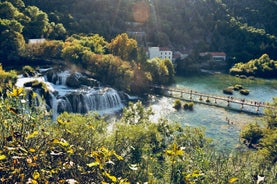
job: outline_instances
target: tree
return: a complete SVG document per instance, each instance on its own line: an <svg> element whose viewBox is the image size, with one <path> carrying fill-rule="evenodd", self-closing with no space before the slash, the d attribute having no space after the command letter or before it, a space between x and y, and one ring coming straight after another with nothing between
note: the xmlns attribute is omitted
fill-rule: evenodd
<svg viewBox="0 0 277 184"><path fill-rule="evenodd" d="M33 6L29 6L25 9L24 13L31 19L29 21L24 24L24 28L23 33L25 37L26 38L30 39L31 38L38 38L45 37L48 30L49 23L48 16L45 12L41 11L38 7Z"/></svg>
<svg viewBox="0 0 277 184"><path fill-rule="evenodd" d="M152 77L152 82L159 85L168 84L171 82L172 82L174 74L175 74L174 69L174 67L171 61L168 59L152 58L154 59L147 60L146 67L145 65L145 70L151 73Z"/></svg>
<svg viewBox="0 0 277 184"><path fill-rule="evenodd" d="M128 61L135 60L136 60L137 56L137 49L138 49L137 45L137 41L128 37L129 36L125 33L123 33L113 38L109 45L109 47L110 51L113 55L121 57L121 59Z"/></svg>
<svg viewBox="0 0 277 184"><path fill-rule="evenodd" d="M84 55L85 51L89 51L89 48L85 47L78 43L79 42L74 41L69 43L67 41L64 45L62 52L62 57L67 60L76 63L81 63L82 61L83 53Z"/></svg>
<svg viewBox="0 0 277 184"><path fill-rule="evenodd" d="M9 3L10 1L13 5L15 7L19 9L23 9L25 7L25 3L21 0L9 0Z"/></svg>
<svg viewBox="0 0 277 184"><path fill-rule="evenodd" d="M15 20L9 21L11 20L4 19L0 19L0 32L1 30L0 39L0 57L4 60L18 60L20 55L25 48L25 40L22 34L21 35L22 28L23 28L21 24Z"/></svg>
<svg viewBox="0 0 277 184"><path fill-rule="evenodd" d="M107 44L108 44L103 37L97 34L89 35L82 35L75 34L66 39L66 43L77 43L82 46L85 47L92 52L98 54L104 54L106 51Z"/></svg>
<svg viewBox="0 0 277 184"><path fill-rule="evenodd" d="M14 19L16 16L18 12L18 10L14 7L12 3L8 2L0 2L0 15L1 19Z"/></svg>
<svg viewBox="0 0 277 184"><path fill-rule="evenodd" d="M246 139L246 144L248 144L248 147L253 147L253 146L258 144L260 140L263 136L263 131L261 127L256 123L257 124L250 124L243 128L242 133L241 131L241 136L245 141Z"/></svg>
<svg viewBox="0 0 277 184"><path fill-rule="evenodd" d="M47 37L50 39L55 40L53 39L60 40L64 40L66 38L67 32L67 31L63 25L64 24L58 23L56 24L55 22L51 22L48 26Z"/></svg>

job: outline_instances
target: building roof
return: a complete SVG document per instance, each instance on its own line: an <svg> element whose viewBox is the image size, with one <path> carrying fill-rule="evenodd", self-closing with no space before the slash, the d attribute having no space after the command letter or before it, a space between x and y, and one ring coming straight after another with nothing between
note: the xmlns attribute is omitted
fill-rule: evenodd
<svg viewBox="0 0 277 184"><path fill-rule="evenodd" d="M159 50L162 51L171 51L171 50L165 47L159 47Z"/></svg>
<svg viewBox="0 0 277 184"><path fill-rule="evenodd" d="M225 56L227 55L223 52L209 52L207 53L213 56Z"/></svg>

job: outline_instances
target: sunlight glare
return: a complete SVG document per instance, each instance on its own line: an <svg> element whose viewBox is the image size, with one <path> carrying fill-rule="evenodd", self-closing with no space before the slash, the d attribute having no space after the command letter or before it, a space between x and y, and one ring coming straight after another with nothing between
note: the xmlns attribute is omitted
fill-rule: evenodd
<svg viewBox="0 0 277 184"><path fill-rule="evenodd" d="M141 23L145 23L149 18L150 14L150 9L149 5L145 2L143 1L139 1L141 2L136 2L133 6L132 11L133 9L133 15L134 21Z"/></svg>

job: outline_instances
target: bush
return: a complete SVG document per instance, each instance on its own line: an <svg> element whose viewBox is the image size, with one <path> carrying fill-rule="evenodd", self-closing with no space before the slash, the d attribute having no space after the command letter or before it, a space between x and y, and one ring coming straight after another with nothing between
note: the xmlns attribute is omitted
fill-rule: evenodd
<svg viewBox="0 0 277 184"><path fill-rule="evenodd" d="M180 99L179 101L178 99L174 101L173 109L174 108L178 110L180 109L182 105Z"/></svg>
<svg viewBox="0 0 277 184"><path fill-rule="evenodd" d="M235 75L242 75L251 76L266 77L271 78L275 78L277 73L277 61L271 60L267 54L263 54L260 58L251 60L246 63L236 63L230 70L230 74Z"/></svg>
<svg viewBox="0 0 277 184"><path fill-rule="evenodd" d="M184 102L183 108L186 110L193 110L194 103L192 102L186 102L185 104Z"/></svg>
<svg viewBox="0 0 277 184"><path fill-rule="evenodd" d="M35 69L28 65L27 65L23 67L23 75L26 77L32 77L36 75Z"/></svg>
<svg viewBox="0 0 277 184"><path fill-rule="evenodd" d="M253 180L253 174L265 174L268 183L276 183L275 172L276 166L260 160L256 152L240 152L225 156L214 151L210 146L210 140L206 138L203 128L186 127L166 120L150 121L151 109L145 109L140 102L125 108L121 119L113 121L112 125L97 115L93 114L82 115L65 113L59 116L54 123L50 120L47 112L41 107L29 107L24 90L15 88L9 92L6 98L0 98L0 149L0 174L2 183L69 183L69 181L75 181L79 183L142 183L146 182L151 183L232 183L237 180L241 183L248 183ZM276 137L266 145L271 149ZM276 156L275 152L270 152L267 148L267 153L273 153L269 156ZM277 135L275 131L271 134Z"/></svg>
<svg viewBox="0 0 277 184"><path fill-rule="evenodd" d="M247 147L256 148L257 146L257 145L262 137L263 137L263 131L261 127L256 123L257 124L249 124L244 127L241 132L241 137L244 141L243 142L249 146Z"/></svg>

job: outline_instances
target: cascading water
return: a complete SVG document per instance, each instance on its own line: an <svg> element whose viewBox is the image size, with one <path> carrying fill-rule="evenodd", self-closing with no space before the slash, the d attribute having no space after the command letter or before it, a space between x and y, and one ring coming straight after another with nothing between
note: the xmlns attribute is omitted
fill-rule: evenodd
<svg viewBox="0 0 277 184"><path fill-rule="evenodd" d="M58 114L63 112L82 113L86 113L92 111L97 111L100 115L113 113L122 109L124 106L120 97L117 91L111 88L104 87L99 89L99 83L95 83L96 87L92 86L83 86L89 84L92 85L92 79L87 79L87 82L85 81L86 84L78 84L78 86L82 86L81 88L70 88L67 84L71 85L72 84L76 85L76 81L82 78L82 83L86 78L80 73L73 73L69 71L65 71L56 73L51 70L51 74L46 73L44 79L43 77L35 78L26 78L20 77L17 83L17 87L23 87L24 83L37 80L37 81L45 83L49 92L49 99L46 99L47 105L51 108L54 120ZM70 76L73 81L68 80Z"/></svg>
<svg viewBox="0 0 277 184"><path fill-rule="evenodd" d="M123 106L121 102L121 99L117 91L111 88L101 88L97 90L92 88L79 92L72 92L68 94L67 94L58 100L58 112L60 113L65 111L69 112L80 113L86 113L90 111L96 111L100 113L111 112L117 111L123 108Z"/></svg>

